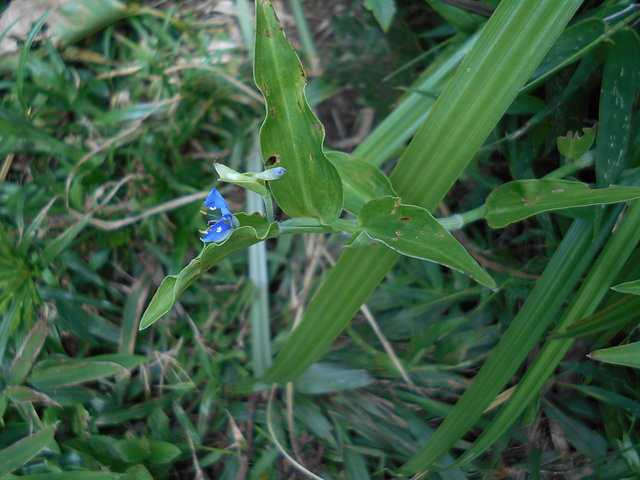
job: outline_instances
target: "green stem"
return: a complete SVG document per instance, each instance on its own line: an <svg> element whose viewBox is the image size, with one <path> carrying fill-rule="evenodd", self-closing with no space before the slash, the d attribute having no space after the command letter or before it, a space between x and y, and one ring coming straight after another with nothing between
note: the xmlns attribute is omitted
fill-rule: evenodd
<svg viewBox="0 0 640 480"><path fill-rule="evenodd" d="M474 222L483 218L486 216L488 211L486 205L481 206L464 213L437 219L440 224L448 230L454 230L462 228L465 225Z"/></svg>
<svg viewBox="0 0 640 480"><path fill-rule="evenodd" d="M356 223L352 221L339 219L331 225L323 225L318 219L311 217L301 217L287 220L279 223L279 233L282 234L305 233L329 233L344 232L352 234L358 229Z"/></svg>
<svg viewBox="0 0 640 480"><path fill-rule="evenodd" d="M265 195L263 197L265 205L266 213L267 218L270 223L274 223L274 213L272 197L269 191L267 191L269 192Z"/></svg>
<svg viewBox="0 0 640 480"><path fill-rule="evenodd" d="M563 165L560 167L544 176L543 178L548 179L561 179L566 177L582 169L590 166L594 164L595 158L595 150L591 150L586 152L583 156L571 163Z"/></svg>

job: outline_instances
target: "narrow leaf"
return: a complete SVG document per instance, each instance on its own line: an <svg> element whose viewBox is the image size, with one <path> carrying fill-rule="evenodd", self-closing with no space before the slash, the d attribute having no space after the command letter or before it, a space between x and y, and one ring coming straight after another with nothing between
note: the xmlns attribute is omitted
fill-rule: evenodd
<svg viewBox="0 0 640 480"><path fill-rule="evenodd" d="M607 38L606 36L608 27L606 23L602 19L596 18L588 18L588 19L580 21L565 29L556 40L551 48L533 74L529 82L525 87L527 91L539 85L549 77L568 65L577 61Z"/></svg>
<svg viewBox="0 0 640 480"><path fill-rule="evenodd" d="M630 344L613 347L605 349L596 350L589 355L590 358L606 363L631 367L640 368L640 342L636 342Z"/></svg>
<svg viewBox="0 0 640 480"><path fill-rule="evenodd" d="M632 281L617 285L611 288L616 291L621 293L625 293L635 295L640 295L640 279L638 280Z"/></svg>
<svg viewBox="0 0 640 480"><path fill-rule="evenodd" d="M285 213L293 217L315 217L327 224L334 222L341 214L343 201L342 187L338 173L323 153L324 128L308 105L304 91L307 79L299 59L286 38L271 3L267 0L256 1L256 23L254 75L256 84L263 94L266 102L266 117L260 131L260 146L263 160L267 166L273 164L288 171L283 179L271 184L272 193L278 204Z"/></svg>
<svg viewBox="0 0 640 480"><path fill-rule="evenodd" d="M391 24L395 15L397 9L394 0L364 0L364 6L373 13L374 16L384 31L386 32Z"/></svg>
<svg viewBox="0 0 640 480"><path fill-rule="evenodd" d="M42 253L42 260L45 266L47 266L58 257L59 254L69 245L88 223L91 217L91 216L87 214L80 218L72 225L64 231L46 246Z"/></svg>
<svg viewBox="0 0 640 480"><path fill-rule="evenodd" d="M146 328L154 323L171 309L177 298L174 292L175 283L177 279L177 275L168 275L162 282L144 313L140 323L139 329L141 330Z"/></svg>
<svg viewBox="0 0 640 480"><path fill-rule="evenodd" d="M640 239L640 201L634 201L624 215L575 296L558 322L558 329L562 330L593 312L608 292L609 287L624 265ZM505 339L514 332L516 324L523 320L535 324L534 328L545 327L559 306L551 304L549 300L552 296L558 299L558 293L563 291L568 295L567 289L577 282L576 273L584 272L618 218L618 209L614 210L601 228L597 238L579 257L579 263L564 262L563 271L558 272L551 268L558 257L560 250L555 253L541 278L536 284L532 293L483 368L456 407L467 397L474 405L478 399L469 396L469 392L480 379L487 365L501 348ZM456 462L464 462L483 452L502 436L535 397L554 371L573 343L573 338L546 342L534 361L529 367L510 398L472 446ZM561 245L561 249L570 248L568 254L575 255L580 243L584 243L584 236L589 236L593 226L585 222L578 237L566 235ZM521 331L522 338L527 339L520 342L520 352L529 352L537 335L526 336L526 331ZM540 304L538 316L522 317L522 312L534 300ZM519 364L525 357L518 352L507 358L513 364ZM544 298L535 299L534 294L540 288L548 291ZM564 275L571 276L571 282L557 278ZM554 276L546 283L547 272ZM573 225L579 225L581 221L576 221Z"/></svg>
<svg viewBox="0 0 640 480"><path fill-rule="evenodd" d="M627 323L640 316L640 299L633 296L627 296L603 310L580 321L570 326L565 331L555 332L549 335L549 339L560 339L572 337L581 337L589 335L611 328L619 327Z"/></svg>
<svg viewBox="0 0 640 480"><path fill-rule="evenodd" d="M394 197L383 197L369 202L358 213L358 226L361 234L356 234L346 246L372 246L379 242L404 255L444 265L468 275L481 284L489 288L496 288L495 282L477 263L457 240L425 209L417 206L400 204Z"/></svg>
<svg viewBox="0 0 640 480"><path fill-rule="evenodd" d="M0 129L2 130L3 136L12 134L26 141L35 145L39 151L52 153L56 154L60 153L71 159L78 159L82 152L73 146L62 141L48 134L42 129L36 127L23 117L13 112L5 110L0 108Z"/></svg>
<svg viewBox="0 0 640 480"><path fill-rule="evenodd" d="M207 244L196 258L176 276L172 275L165 278L146 310L140 322L140 330L147 328L170 310L177 299L185 290L207 271L222 260L235 253L263 240L277 236L278 232L278 226L275 222L270 224L266 218L257 214L248 215L242 213L235 216L241 226L234 230L230 237L220 244L214 243Z"/></svg>
<svg viewBox="0 0 640 480"><path fill-rule="evenodd" d="M636 418L640 417L640 403L618 393L591 385L572 384L572 387L578 391L585 393L600 402L619 408L636 417Z"/></svg>
<svg viewBox="0 0 640 480"><path fill-rule="evenodd" d="M27 336L21 348L12 363L9 376L9 385L18 385L23 382L30 370L44 343L47 333L47 325L44 320L40 320L34 326Z"/></svg>
<svg viewBox="0 0 640 480"><path fill-rule="evenodd" d="M296 379L294 384L296 391L314 394L327 393L350 389L363 388L373 383L373 380L365 370L359 369L349 369L332 364L320 363L316 363Z"/></svg>
<svg viewBox="0 0 640 480"><path fill-rule="evenodd" d="M46 390L93 381L120 373L127 370L121 366L112 362L104 362L89 360L76 362L49 367L35 369L29 377L27 381L37 389Z"/></svg>
<svg viewBox="0 0 640 480"><path fill-rule="evenodd" d="M54 440L55 427L51 426L21 440L0 451L0 477L1 479L26 463L35 456L50 443Z"/></svg>
<svg viewBox="0 0 640 480"><path fill-rule="evenodd" d="M613 43L610 47L605 63L600 99L599 116L600 123L597 136L596 159L596 182L599 187L606 187L616 182L619 175L623 168L626 155L627 144L633 116L633 107L640 82L640 40L635 32L629 29L625 29L618 32L612 37Z"/></svg>
<svg viewBox="0 0 640 480"><path fill-rule="evenodd" d="M640 197L640 187L611 186L605 189L590 189L588 185L583 183L561 180L539 179L537 180L525 180L510 182L495 189L489 196L486 203L488 209L487 220L491 228L502 228L510 224L540 213L549 211L600 204L607 204L627 201Z"/></svg>

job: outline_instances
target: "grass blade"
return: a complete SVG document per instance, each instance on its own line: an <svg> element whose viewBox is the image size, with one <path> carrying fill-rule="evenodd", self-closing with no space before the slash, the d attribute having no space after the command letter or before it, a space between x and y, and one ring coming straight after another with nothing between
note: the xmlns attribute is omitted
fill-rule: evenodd
<svg viewBox="0 0 640 480"><path fill-rule="evenodd" d="M611 284L635 248L640 238L640 202L636 200L621 221L578 292L558 324L558 329L563 329L593 312L609 289ZM489 426L476 441L471 449L467 451L461 460L465 461L485 451L497 437L501 436L520 414L537 393L555 369L572 344L573 338L561 340L550 340L545 344L531 367L527 371L509 400ZM601 231L601 236L612 227L611 222L617 216L612 214L607 225ZM514 328L515 320L505 337ZM542 278L538 284L544 283ZM485 370L486 365L478 376Z"/></svg>
<svg viewBox="0 0 640 480"><path fill-rule="evenodd" d="M4 478L9 474L26 463L35 456L50 443L54 440L55 427L51 426L33 435L27 437L17 442L0 452L0 478Z"/></svg>

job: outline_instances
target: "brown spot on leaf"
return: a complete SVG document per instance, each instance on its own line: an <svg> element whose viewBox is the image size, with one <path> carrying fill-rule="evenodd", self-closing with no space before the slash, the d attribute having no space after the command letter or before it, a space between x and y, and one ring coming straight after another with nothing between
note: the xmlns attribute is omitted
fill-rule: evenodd
<svg viewBox="0 0 640 480"><path fill-rule="evenodd" d="M403 232L399 230L398 230L394 233L396 233L396 237L397 235L398 237L403 235Z"/></svg>
<svg viewBox="0 0 640 480"><path fill-rule="evenodd" d="M375 246L378 244L376 242L372 242L371 245L371 246Z"/></svg>
<svg viewBox="0 0 640 480"><path fill-rule="evenodd" d="M393 240L391 241L398 242L398 238L395 237L390 240Z"/></svg>
<svg viewBox="0 0 640 480"><path fill-rule="evenodd" d="M411 220L411 217L402 217L398 219L400 220L398 221L407 222Z"/></svg>
<svg viewBox="0 0 640 480"><path fill-rule="evenodd" d="M297 66L297 67L301 76L304 78L306 78L306 75L302 66L300 65Z"/></svg>
<svg viewBox="0 0 640 480"><path fill-rule="evenodd" d="M394 204L395 208L396 207L400 206L399 202L396 200Z"/></svg>
<svg viewBox="0 0 640 480"><path fill-rule="evenodd" d="M271 115L272 119L275 115L274 107L273 106L269 106L270 117Z"/></svg>
<svg viewBox="0 0 640 480"><path fill-rule="evenodd" d="M322 132L322 125L319 123L315 122L311 124L318 132Z"/></svg>
<svg viewBox="0 0 640 480"><path fill-rule="evenodd" d="M441 238L444 238L444 235L442 233L438 232L436 232L435 235Z"/></svg>
<svg viewBox="0 0 640 480"><path fill-rule="evenodd" d="M269 96L269 91L267 86L265 82L262 82L262 84L265 94L265 96Z"/></svg>
<svg viewBox="0 0 640 480"><path fill-rule="evenodd" d="M302 108L301 103L299 98L297 101L297 105L300 111L302 111Z"/></svg>
<svg viewBox="0 0 640 480"><path fill-rule="evenodd" d="M396 209L394 209L391 211L391 215L397 214L396 213Z"/></svg>
<svg viewBox="0 0 640 480"><path fill-rule="evenodd" d="M280 162L279 155L280 154L274 154L269 157L265 164L267 166L272 166Z"/></svg>
<svg viewBox="0 0 640 480"><path fill-rule="evenodd" d="M271 33L269 29L267 28L266 27L265 34L266 32L266 37L269 38L271 38Z"/></svg>
<svg viewBox="0 0 640 480"><path fill-rule="evenodd" d="M420 232L423 236L425 233L425 231L423 230Z"/></svg>

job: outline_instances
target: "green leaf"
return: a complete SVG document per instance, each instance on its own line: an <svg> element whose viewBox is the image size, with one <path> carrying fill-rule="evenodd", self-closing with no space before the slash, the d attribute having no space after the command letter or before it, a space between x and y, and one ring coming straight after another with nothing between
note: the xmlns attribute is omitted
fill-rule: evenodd
<svg viewBox="0 0 640 480"><path fill-rule="evenodd" d="M613 186L605 189L590 189L588 185L583 183L561 180L539 179L537 180L522 180L507 183L495 189L489 196L486 203L488 209L487 220L491 228L501 228L534 215L544 212L569 208L621 202L631 200L640 197L640 187Z"/></svg>
<svg viewBox="0 0 640 480"><path fill-rule="evenodd" d="M258 214L250 215L241 213L235 216L240 225L227 240L219 244L215 243L208 243L196 258L176 276L172 275L166 277L149 304L140 322L140 330L147 328L170 310L179 296L202 275L219 262L236 252L247 248L252 245L261 241L278 235L278 224L269 222L266 218Z"/></svg>
<svg viewBox="0 0 640 480"><path fill-rule="evenodd" d="M181 450L173 444L168 442L157 440L151 440L150 442L151 452L148 461L153 464L161 464L168 463L172 461L181 454Z"/></svg>
<svg viewBox="0 0 640 480"><path fill-rule="evenodd" d="M559 153L568 159L577 160L581 158L591 147L595 139L596 133L596 127L588 128L584 127L582 136L577 132L568 132L566 136L557 137L557 146Z"/></svg>
<svg viewBox="0 0 640 480"><path fill-rule="evenodd" d="M330 152L326 155L336 168L339 173L342 183L344 194L344 209L356 215L364 205L371 200L386 196L399 197L394 191L388 178L377 168L368 162L357 158L352 158L348 154L340 152Z"/></svg>
<svg viewBox="0 0 640 480"><path fill-rule="evenodd" d="M560 306L558 300L565 301L571 290L600 248L616 222L617 226L568 307L558 322L558 329L562 331L572 324L593 313L608 292L609 287L631 255L640 238L640 201L634 201L619 221L620 207L614 209L601 227L595 241L590 244L594 223L575 221L548 265L539 281L498 345L452 412L459 411L463 418L452 418L451 422L464 421L470 408L476 408L478 400L475 385L482 389L487 382L492 381L498 371L512 375L515 369L509 366L519 366L544 329L554 317ZM471 447L455 463L465 462L487 450L517 419L529 403L537 396L573 343L573 338L546 342L506 403ZM487 366L495 359L498 364L504 364L503 368L488 370ZM505 342L516 334L520 336L520 342ZM502 346L514 346L514 351L507 353ZM505 385L508 378L502 377L500 384ZM536 292L544 292L544 296L536 298ZM522 313L532 308L538 311ZM495 396L499 391L493 390L491 397ZM579 260L572 262L570 257ZM561 250L568 259L564 259Z"/></svg>
<svg viewBox="0 0 640 480"><path fill-rule="evenodd" d="M365 370L357 369L347 368L332 364L322 363L317 363L312 366L295 380L294 385L297 392L316 394L327 393L350 389L363 388L373 383L373 380Z"/></svg>
<svg viewBox="0 0 640 480"><path fill-rule="evenodd" d="M3 393L0 397L4 396L8 399L17 404L26 403L41 403L45 405L53 405L58 407L62 406L47 395L27 387L21 386L11 386L5 388Z"/></svg>
<svg viewBox="0 0 640 480"><path fill-rule="evenodd" d="M542 83L552 75L568 65L577 61L607 38L608 25L601 18L589 18L578 22L563 30L561 34L556 40L551 48L537 67L528 84L523 88L526 90L531 90Z"/></svg>
<svg viewBox="0 0 640 480"><path fill-rule="evenodd" d="M285 213L293 217L315 217L325 224L332 224L341 215L343 200L342 187L338 173L323 153L324 128L308 105L305 94L306 76L298 58L285 36L271 3L267 0L259 0L256 4L255 63L254 70L255 82L266 100L266 117L260 131L260 146L263 159L266 165L274 165L285 168L287 172L284 178L270 185L274 198Z"/></svg>
<svg viewBox="0 0 640 480"><path fill-rule="evenodd" d="M109 111L93 119L97 123L107 125L114 125L119 123L143 120L153 115L162 115L166 116L172 105L173 101L160 101L142 102L129 106Z"/></svg>
<svg viewBox="0 0 640 480"><path fill-rule="evenodd" d="M80 218L72 225L64 231L46 246L42 253L41 257L44 265L47 266L56 259L65 248L71 243L87 224L91 218L91 216L87 214Z"/></svg>
<svg viewBox="0 0 640 480"><path fill-rule="evenodd" d="M56 473L52 472L7 477L7 480L123 480L121 473L107 472L98 472L86 470L82 471L69 471Z"/></svg>
<svg viewBox="0 0 640 480"><path fill-rule="evenodd" d="M397 9L394 0L364 0L364 6L373 13L374 16L382 28L385 33L391 24L395 15Z"/></svg>
<svg viewBox="0 0 640 480"><path fill-rule="evenodd" d="M355 234L345 246L374 246L379 242L403 255L429 261L447 266L468 275L479 283L489 288L496 288L495 282L477 263L457 240L425 209L417 206L400 204L394 197L385 197L369 201L358 213L358 225L360 232Z"/></svg>
<svg viewBox="0 0 640 480"><path fill-rule="evenodd" d="M78 361L74 361L59 365L34 369L27 381L37 389L46 390L93 381L120 373L126 370L122 366L112 362L108 362L88 360Z"/></svg>
<svg viewBox="0 0 640 480"><path fill-rule="evenodd" d="M98 361L115 363L119 365L128 370L130 370L146 363L150 362L152 358L141 355L126 354L116 353L110 354L96 355L91 357L92 360Z"/></svg>
<svg viewBox="0 0 640 480"><path fill-rule="evenodd" d="M607 54L604 68L599 109L599 127L597 136L596 159L596 184L600 187L606 187L616 182L624 166L628 140L633 116L633 107L640 82L640 40L635 32L629 29L623 29L615 34L612 38L613 42Z"/></svg>
<svg viewBox="0 0 640 480"><path fill-rule="evenodd" d="M572 387L573 388L588 395L602 403L608 404L625 411L629 414L635 416L636 418L640 417L640 404L620 394L605 389L590 385L573 384Z"/></svg>
<svg viewBox="0 0 640 480"><path fill-rule="evenodd" d="M118 441L115 446L118 453L121 458L128 463L133 464L140 463L146 459L151 453L150 441L144 437L134 437L132 438L126 438Z"/></svg>
<svg viewBox="0 0 640 480"><path fill-rule="evenodd" d="M0 451L0 478L4 478L8 474L22 466L35 456L50 443L54 440L55 427L51 426L21 440Z"/></svg>
<svg viewBox="0 0 640 480"><path fill-rule="evenodd" d="M565 437L578 451L588 458L596 460L605 457L607 450L607 442L597 431L568 415L555 405L548 403L543 410L548 417L557 421Z"/></svg>
<svg viewBox="0 0 640 480"><path fill-rule="evenodd" d="M625 293L635 295L640 295L640 279L638 280L632 281L617 285L611 288L616 291L621 293Z"/></svg>
<svg viewBox="0 0 640 480"><path fill-rule="evenodd" d="M592 359L607 363L618 365L627 366L635 368L640 368L640 342L635 342L635 343L597 350L588 355Z"/></svg>
<svg viewBox="0 0 640 480"><path fill-rule="evenodd" d="M631 321L640 315L640 298L629 295L599 312L571 325L565 331L553 332L548 337L552 339L562 339L572 337L574 338L587 336L608 329L617 328Z"/></svg>
<svg viewBox="0 0 640 480"><path fill-rule="evenodd" d="M8 381L9 385L19 385L24 381L41 349L44 343L47 333L47 323L43 320L39 320L27 336L20 350L12 362Z"/></svg>
<svg viewBox="0 0 640 480"><path fill-rule="evenodd" d="M5 137L11 134L35 145L39 151L56 154L62 154L71 159L75 159L79 158L82 152L77 148L58 139L46 133L44 129L38 128L23 117L13 112L5 110L0 108L0 129Z"/></svg>
<svg viewBox="0 0 640 480"><path fill-rule="evenodd" d="M181 292L176 293L174 289L176 284L177 276L175 275L168 275L162 282L144 313L140 323L139 329L141 330L151 325L170 310Z"/></svg>
<svg viewBox="0 0 640 480"><path fill-rule="evenodd" d="M363 159L376 166L380 166L388 159L395 156L404 149L406 144L420 127L427 117L436 101L437 97L445 87L476 40L477 34L471 36L459 35L452 39L450 45L443 50L442 55L438 56L409 88L407 94L387 117L383 119L369 135L352 153L354 157ZM435 95L425 95L424 92L431 92Z"/></svg>
<svg viewBox="0 0 640 480"><path fill-rule="evenodd" d="M471 31L480 26L480 24L485 22L486 18L475 13L469 10L452 5L439 0L426 0L431 7L450 24L457 29L463 31ZM485 13L489 16L492 9L486 5L476 2L477 8L486 7Z"/></svg>

